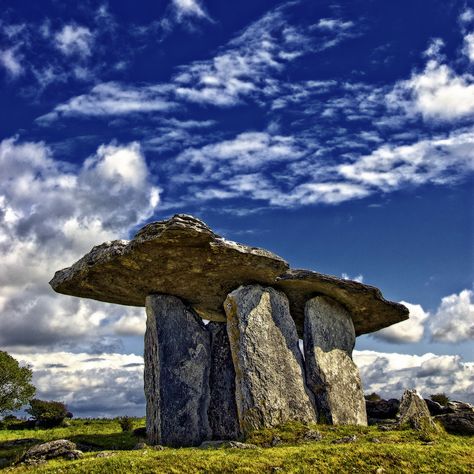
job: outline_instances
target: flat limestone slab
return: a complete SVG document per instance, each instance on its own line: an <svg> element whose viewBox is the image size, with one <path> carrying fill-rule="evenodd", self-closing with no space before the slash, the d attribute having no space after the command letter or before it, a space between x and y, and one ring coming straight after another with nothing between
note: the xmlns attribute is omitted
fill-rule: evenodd
<svg viewBox="0 0 474 474"><path fill-rule="evenodd" d="M404 320L408 319L408 309L403 305L384 299L381 292L378 288L357 282L306 270L290 270L278 277L276 282L273 286L286 293L290 302L290 310L300 334L304 324L304 312L306 302L316 296L320 295L329 297L344 305L351 315L356 336L367 333L373 332Z"/></svg>
<svg viewBox="0 0 474 474"><path fill-rule="evenodd" d="M243 284L256 282L272 284L278 276L288 268L287 261L266 250L247 246L228 241L217 235L203 222L191 216L180 214L168 220L151 223L142 228L131 241L113 241L97 246L71 267L58 271L50 283L54 290L64 294L131 306L145 306L146 296L150 294L168 294L178 297L191 306L206 319L226 321L222 305L228 293Z"/></svg>
<svg viewBox="0 0 474 474"><path fill-rule="evenodd" d="M243 245L224 239L213 232L205 223L189 215L178 214L167 220L151 223L143 227L131 241L116 240L99 245L70 267L56 272L50 284L55 291L64 294L131 306L145 306L145 297L150 294L169 294L179 298L192 307L203 318L222 322L226 320L222 304L229 293L242 285L257 284L276 287L289 297L291 314L295 321L299 334L302 335L305 303L315 296L324 295L334 299L347 307L353 318L356 335L373 332L408 318L408 310L402 305L385 300L378 288L307 270L290 270L287 262L280 257L266 250Z"/></svg>

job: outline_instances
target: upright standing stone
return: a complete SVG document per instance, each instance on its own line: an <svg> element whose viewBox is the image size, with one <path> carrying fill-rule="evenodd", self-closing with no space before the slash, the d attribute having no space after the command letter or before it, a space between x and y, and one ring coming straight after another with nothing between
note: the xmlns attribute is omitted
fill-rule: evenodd
<svg viewBox="0 0 474 474"><path fill-rule="evenodd" d="M355 342L355 332L351 317L347 310L335 301L323 296L319 296L307 301L305 309L304 336L304 344L307 382L315 396L320 419L333 424L344 424L367 425L367 419L364 396L358 369L352 359L352 352Z"/></svg>
<svg viewBox="0 0 474 474"><path fill-rule="evenodd" d="M145 338L145 393L147 405L147 434L151 444L162 444L172 446L189 446L198 445L204 440L210 438L210 430L207 416L209 397L210 336L200 317L186 307L180 299L169 295L151 295L146 298L147 324Z"/></svg>
<svg viewBox="0 0 474 474"><path fill-rule="evenodd" d="M400 404L398 416L398 424L400 427L407 425L416 430L429 429L437 432L437 426L433 421L427 404L421 395L415 390L408 389L404 391Z"/></svg>
<svg viewBox="0 0 474 474"><path fill-rule="evenodd" d="M288 299L284 294L272 288L264 288L258 285L240 287L228 295L224 305L227 316L227 328L236 374L236 397L240 428L245 434L255 429L274 426L287 421L315 422L316 418L310 392L306 389L302 356L298 346L298 338L294 322L290 315Z"/></svg>
<svg viewBox="0 0 474 474"><path fill-rule="evenodd" d="M234 440L238 438L240 433L237 411L235 392L235 373L230 346L225 323L214 322L210 321L207 327L211 335L211 355L210 378L210 401L208 413L209 422L213 439L218 440Z"/></svg>

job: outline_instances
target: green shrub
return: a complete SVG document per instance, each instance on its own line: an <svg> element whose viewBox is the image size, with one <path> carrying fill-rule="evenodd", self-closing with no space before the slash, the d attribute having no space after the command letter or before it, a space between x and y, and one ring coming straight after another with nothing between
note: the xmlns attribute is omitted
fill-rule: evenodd
<svg viewBox="0 0 474 474"><path fill-rule="evenodd" d="M439 394L434 394L430 395L430 399L433 401L438 403L443 406L447 406L447 405L450 400L448 396L444 393L437 393Z"/></svg>
<svg viewBox="0 0 474 474"><path fill-rule="evenodd" d="M365 400L370 401L376 402L381 400L381 398L377 393L373 392L372 394L366 395L365 396Z"/></svg>
<svg viewBox="0 0 474 474"><path fill-rule="evenodd" d="M30 400L30 407L26 410L33 418L39 426L46 427L51 427L60 426L68 415L68 410L65 404L57 401L47 401L36 399Z"/></svg>
<svg viewBox="0 0 474 474"><path fill-rule="evenodd" d="M118 421L120 425L123 432L131 432L133 429L133 420L132 418L127 416L124 416L120 418L119 417Z"/></svg>

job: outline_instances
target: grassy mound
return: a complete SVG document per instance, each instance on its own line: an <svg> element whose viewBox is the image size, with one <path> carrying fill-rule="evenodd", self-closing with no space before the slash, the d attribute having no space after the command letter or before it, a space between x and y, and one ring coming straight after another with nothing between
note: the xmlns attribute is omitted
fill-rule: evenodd
<svg viewBox="0 0 474 474"><path fill-rule="evenodd" d="M130 432L122 432L118 420L72 420L70 427L41 430L0 430L0 466L3 472L20 473L26 472L45 473L266 473L420 473L474 473L474 437L453 436L443 432L427 434L408 430L382 432L373 427L337 427L318 425L308 427L295 423L289 423L278 428L258 431L249 436L246 442L257 445L257 449L244 449L226 448L204 450L195 448L169 449L157 450L150 447L137 450L133 449L140 440ZM65 438L78 444L79 449L87 449L83 458L75 461L53 460L37 466L27 466L15 464L30 446L39 441L27 441L20 445L12 445L12 440L27 440L28 438L43 441ZM144 426L144 419L134 419L134 428ZM320 432L322 439L316 440Z"/></svg>

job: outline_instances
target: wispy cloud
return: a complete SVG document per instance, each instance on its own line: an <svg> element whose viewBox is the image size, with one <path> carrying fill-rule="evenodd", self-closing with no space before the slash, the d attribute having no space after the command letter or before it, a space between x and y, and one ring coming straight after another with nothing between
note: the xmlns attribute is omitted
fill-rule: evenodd
<svg viewBox="0 0 474 474"><path fill-rule="evenodd" d="M91 31L86 27L70 24L72 25L64 25L62 29L55 34L54 38L56 47L64 54L67 56L77 55L81 57L86 57L91 54L94 40L94 37Z"/></svg>
<svg viewBox="0 0 474 474"><path fill-rule="evenodd" d="M190 17L194 17L211 20L210 18L204 9L199 0L171 0L178 20L181 21Z"/></svg>
<svg viewBox="0 0 474 474"><path fill-rule="evenodd" d="M75 97L63 104L58 105L53 111L36 119L40 122L49 122L64 116L91 116L95 117L115 115L122 115L138 113L160 112L167 111L176 105L168 99L169 86L161 85L142 87L138 86L134 87L125 87L118 83L110 82L100 84L94 87L89 93Z"/></svg>

